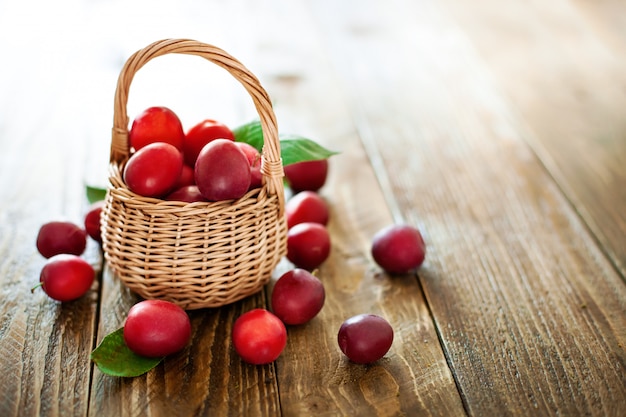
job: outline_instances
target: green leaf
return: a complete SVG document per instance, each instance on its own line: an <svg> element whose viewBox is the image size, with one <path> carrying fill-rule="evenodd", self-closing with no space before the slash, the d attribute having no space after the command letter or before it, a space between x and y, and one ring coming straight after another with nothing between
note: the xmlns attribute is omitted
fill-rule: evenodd
<svg viewBox="0 0 626 417"><path fill-rule="evenodd" d="M103 373L113 376L126 377L133 377L142 375L157 366L163 359L163 357L155 358L144 357L136 354L130 350L124 342L123 333L123 328L121 328L106 336L95 350L91 354L91 359Z"/></svg>
<svg viewBox="0 0 626 417"><path fill-rule="evenodd" d="M261 123L260 124L260 120L254 120L250 122L240 126L234 129L233 133L235 137L235 141L248 143L256 148L260 152L262 149L264 141Z"/></svg>
<svg viewBox="0 0 626 417"><path fill-rule="evenodd" d="M89 185L86 185L86 193L87 199L89 203L94 203L98 201L104 200L106 196L106 192L107 192L106 188L97 187Z"/></svg>
<svg viewBox="0 0 626 417"><path fill-rule="evenodd" d="M281 156L284 166L299 162L314 160L326 159L338 153L325 148L312 140L292 135L285 136L281 136L280 142L281 152Z"/></svg>
<svg viewBox="0 0 626 417"><path fill-rule="evenodd" d="M283 165L289 165L298 162L330 158L329 157L338 153L325 148L314 141L297 135L280 135L279 139L281 150L281 157L283 161ZM261 152L263 145L263 134L261 124L259 120L255 120L233 129L236 141L245 142L253 146Z"/></svg>

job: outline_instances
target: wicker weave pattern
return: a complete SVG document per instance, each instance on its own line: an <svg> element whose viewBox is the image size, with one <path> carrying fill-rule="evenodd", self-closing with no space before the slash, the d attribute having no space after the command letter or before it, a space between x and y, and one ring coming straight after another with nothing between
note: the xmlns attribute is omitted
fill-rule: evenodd
<svg viewBox="0 0 626 417"><path fill-rule="evenodd" d="M286 223L284 217L283 173L276 121L268 95L254 76L240 62L217 47L190 40L163 40L150 45L131 56L121 71L115 96L114 123L111 147L110 184L101 220L105 258L116 275L133 291L146 299L164 299L177 303L187 310L220 306L231 303L257 292L269 281L272 271L286 252ZM126 105L130 86L134 75L149 60L168 53L181 53L201 56L229 71L249 92L260 117L265 139L262 160L263 186L234 201L185 203L167 201L139 196L128 189L122 179L123 167L130 154Z"/></svg>

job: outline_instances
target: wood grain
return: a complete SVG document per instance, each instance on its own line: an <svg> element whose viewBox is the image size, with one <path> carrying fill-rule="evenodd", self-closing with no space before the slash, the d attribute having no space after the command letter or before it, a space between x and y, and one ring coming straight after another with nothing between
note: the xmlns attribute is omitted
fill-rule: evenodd
<svg viewBox="0 0 626 417"><path fill-rule="evenodd" d="M281 131L301 133L341 153L330 160L330 177L321 191L331 210L329 228L332 238L332 255L316 272L326 288L326 302L320 314L310 324L289 327L289 343L277 363L281 410L285 416L324 415L394 416L399 415L464 415L461 400L439 344L430 314L419 285L414 276L390 277L380 271L370 257L371 239L375 232L393 221L359 138L341 87L334 77L334 70L326 51L327 47L317 36L319 28L312 24L308 8L299 2L273 1L270 7L254 11L257 20L286 32L298 32L298 39L289 39L260 31L257 40L263 47L252 59L280 57L280 65L268 65L260 74L274 98L279 119L285 121ZM388 354L377 363L365 367L350 363L337 346L337 332L342 322L352 316L361 313L379 314L389 320L395 331L394 345ZM273 15L272 10L279 10L288 20ZM288 262L275 276L292 266ZM289 56L279 54L286 50L290 51Z"/></svg>
<svg viewBox="0 0 626 417"><path fill-rule="evenodd" d="M623 416L626 412L626 269L624 109L626 105L624 4L618 0L558 0L549 2L400 0L345 2L322 0L217 1L181 0L175 8L160 2L132 2L97 3L60 0L53 3L7 2L0 5L0 38L4 39L0 83L0 416L11 416L332 415ZM138 300L105 267L102 277L82 300L61 305L32 289L44 261L33 245L40 224L61 217L80 222L85 211L84 183L105 184L115 81L125 59L136 50L163 37L185 37L216 44L236 56L257 75L273 99L281 132L302 134L342 153L331 160L330 177L321 193L331 208L332 255L317 273L327 289L326 305L318 317L304 326L290 326L288 346L275 364L259 367L244 364L231 347L230 332L235 319L250 308L267 306L273 283L291 264L282 261L265 291L224 308L190 312L193 334L190 345L145 375L131 379L106 377L89 360L89 353L104 336L122 325L128 310ZM254 107L235 81L199 61L162 60L141 72L131 90L129 116L150 105L167 103L184 117L186 126L208 115L233 125L255 118ZM428 246L427 260L416 276L388 277L375 266L368 251L372 235L390 222L408 222L421 228ZM395 328L395 343L383 359L367 367L350 363L337 348L337 329L348 316L364 312L383 314ZM102 259L93 241L85 255L99 269Z"/></svg>
<svg viewBox="0 0 626 417"><path fill-rule="evenodd" d="M28 114L15 110L10 125L4 120L1 134L5 151L0 157L1 175L0 221L2 225L0 245L3 254L0 258L0 347L2 361L0 377L0 414L4 416L74 416L85 415L88 405L89 357L94 335L99 284L97 278L86 296L77 301L61 304L47 297L41 288L30 290L38 284L40 272L47 260L36 251L36 240L39 229L44 223L55 220L68 220L81 226L87 207L84 191L83 174L88 167L81 162L90 149L69 127L54 118L56 114L39 109ZM99 271L102 260L95 242L90 240L84 256ZM15 97L14 106L26 109L34 96L27 94ZM68 105L64 97L46 98L45 104L54 108ZM71 155L64 150L68 148L73 150ZM10 142L3 138L17 138ZM35 85L41 80L33 80Z"/></svg>
<svg viewBox="0 0 626 417"><path fill-rule="evenodd" d="M316 15L330 39L337 39L340 31L352 34L328 45L348 87L361 134L373 160L381 160L379 176L394 189L391 206L397 205L402 218L424 226L430 251L428 261L419 274L447 356L469 413L479 415L557 414L618 415L625 410L624 343L626 328L623 315L613 313L624 310L626 295L622 280L595 245L594 239L527 144L523 135L526 125L518 117L461 31L434 2L420 4L419 11L406 1L387 2L384 9L369 1L356 13L339 10L330 23L323 12L330 4L316 4ZM388 68L374 65L371 57L394 65ZM393 135L395 140L381 143L381 139ZM393 170L395 164L407 168L400 172Z"/></svg>
<svg viewBox="0 0 626 417"><path fill-rule="evenodd" d="M263 293L219 309L206 309L189 312L192 324L192 336L188 347L179 353L168 357L158 366L142 376L131 378L120 378L108 376L96 369L94 373L89 415L146 416L193 415L254 415L265 416L278 415L277 387L273 365L261 366L251 366L242 362L232 348L230 342L230 333L234 320L245 311L265 305ZM107 268L103 280L103 296L98 339L123 326L126 315L131 306L141 300L133 294Z"/></svg>
<svg viewBox="0 0 626 417"><path fill-rule="evenodd" d="M465 34L485 62L498 85L514 105L513 111L519 115L519 130L558 183L622 274L626 276L626 216L623 209L626 204L626 175L622 169L626 160L626 122L623 115L626 104L626 36L623 23L623 13L616 12L617 1L586 2L562 0L545 4L524 5L514 2L486 1L478 8L467 9L465 2L449 0L448 5ZM511 46L504 51L502 44Z"/></svg>

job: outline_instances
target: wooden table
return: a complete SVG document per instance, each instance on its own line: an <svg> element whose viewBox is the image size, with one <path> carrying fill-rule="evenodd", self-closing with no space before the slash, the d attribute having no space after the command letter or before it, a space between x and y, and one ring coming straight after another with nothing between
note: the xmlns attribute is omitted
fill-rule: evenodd
<svg viewBox="0 0 626 417"><path fill-rule="evenodd" d="M620 0L495 1L427 0L350 1L308 0L149 2L96 2L62 0L38 3L10 1L0 2L0 145L0 294L0 416L185 416L190 415L381 416L626 416L626 4ZM31 290L45 261L33 244L41 224L63 218L80 223L87 208L84 186L106 184L115 81L124 61L136 50L156 40L171 37L191 38L221 46L253 70L274 100L280 131L309 137L341 154L332 157L329 178L321 193L331 207L332 254L319 271L328 295L322 312L306 326L289 327L287 348L275 363L263 367L244 364L234 352L229 337L234 320L245 311L267 305L270 289L223 308L189 311L194 332L189 346L140 378L125 379L106 376L90 363L89 353L105 335L121 326L131 305L138 301L103 264L98 246L91 242L84 256L102 272L90 292L78 301L61 304ZM152 105L167 105L178 113L187 127L209 116L237 126L256 117L248 96L228 75L199 58L178 56L155 61L139 73L131 90L129 115ZM370 256L371 237L378 229L395 222L407 222L421 229L428 247L427 260L415 275L391 277L381 272ZM396 330L394 344L384 358L369 367L348 362L336 344L337 329L344 319L363 312L384 315ZM274 279L291 267L285 260L274 271Z"/></svg>

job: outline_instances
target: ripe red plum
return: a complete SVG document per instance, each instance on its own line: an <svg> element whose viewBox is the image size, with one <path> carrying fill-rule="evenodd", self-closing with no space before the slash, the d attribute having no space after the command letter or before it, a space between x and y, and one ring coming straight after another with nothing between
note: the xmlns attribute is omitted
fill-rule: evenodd
<svg viewBox="0 0 626 417"><path fill-rule="evenodd" d="M249 311L241 315L235 322L232 331L232 340L234 349L237 353L245 362L256 365L261 365L270 363L274 361L279 357L286 345L287 341L287 332L284 324L277 316L265 309L258 308Z"/></svg>
<svg viewBox="0 0 626 417"><path fill-rule="evenodd" d="M256 148L249 144L244 142L235 142L236 145L243 151L246 156L250 166L251 172L251 183L249 189L261 188L262 184L261 163L261 154Z"/></svg>
<svg viewBox="0 0 626 417"><path fill-rule="evenodd" d="M304 222L296 225L289 229L287 235L287 257L296 267L312 271L324 262L328 258L331 248L330 236L325 226L318 223L308 222Z"/></svg>
<svg viewBox="0 0 626 417"><path fill-rule="evenodd" d="M346 320L341 326L338 333L338 344L341 350L352 362L360 364L367 364L372 363L382 358L388 351L392 345L394 334L392 326L383 318L379 316L371 314L360 314Z"/></svg>
<svg viewBox="0 0 626 417"><path fill-rule="evenodd" d="M95 272L92 266L79 256L68 254L58 254L48 259L45 264L40 273L40 279L41 285L44 291L50 298L63 302L73 301L81 297L90 289L95 277Z"/></svg>
<svg viewBox="0 0 626 417"><path fill-rule="evenodd" d="M52 221L42 225L39 230L36 242L36 246L39 252L46 258L50 258L55 255L62 254L67 254L80 255L84 252L87 242L87 235L86 231L74 223L66 221Z"/></svg>
<svg viewBox="0 0 626 417"><path fill-rule="evenodd" d="M295 193L306 190L313 191L318 191L326 182L328 171L328 159L321 159L319 160L305 161L287 165L284 168L285 176L290 187Z"/></svg>
<svg viewBox="0 0 626 417"><path fill-rule="evenodd" d="M191 336L191 326L189 316L181 307L171 302L163 300L144 300L132 306L128 313L124 326L123 334L124 340L129 349L140 356L151 357L162 357L181 351L188 343Z"/></svg>
<svg viewBox="0 0 626 417"><path fill-rule="evenodd" d="M251 172L249 163L245 155L233 141L226 139L217 139L210 142L203 148L198 156L195 166L195 181L202 195L209 201L217 201L241 198L248 190L251 182Z"/></svg>
<svg viewBox="0 0 626 417"><path fill-rule="evenodd" d="M178 201L190 203L193 202L198 202L207 201L201 193L196 185L187 185L177 189L168 195L164 198L169 201Z"/></svg>
<svg viewBox="0 0 626 417"><path fill-rule="evenodd" d="M174 188L178 188L189 185L195 185L194 171L193 167L185 164L184 163L178 180Z"/></svg>
<svg viewBox="0 0 626 417"><path fill-rule="evenodd" d="M194 166L198 156L204 146L210 142L217 139L227 139L233 141L235 140L234 134L228 126L218 121L210 119L206 119L192 127L186 134L184 140L184 147L183 151L184 155L185 163L190 166Z"/></svg>
<svg viewBox="0 0 626 417"><path fill-rule="evenodd" d="M151 143L160 142L169 143L181 151L183 150L183 141L185 135L179 118L173 111L166 107L160 106L155 106L147 109L142 112L134 119L129 132L129 141L132 148L136 151Z"/></svg>
<svg viewBox="0 0 626 417"><path fill-rule="evenodd" d="M421 266L425 258L425 254L426 250L424 241L418 229L408 225L391 225L382 229L373 236L371 252L374 259L377 264L386 271L391 274L404 274Z"/></svg>
<svg viewBox="0 0 626 417"><path fill-rule="evenodd" d="M318 193L311 191L302 191L289 199L285 205L285 211L288 228L300 223L311 222L327 225L329 218L329 212L328 207L325 201Z"/></svg>
<svg viewBox="0 0 626 417"><path fill-rule="evenodd" d="M93 239L98 243L102 243L101 228L100 219L102 210L104 206L104 201L97 201L92 204L88 210L84 218L84 225L86 233Z"/></svg>
<svg viewBox="0 0 626 417"><path fill-rule="evenodd" d="M180 177L183 165L183 160L181 152L175 147L170 144L162 142L158 142L149 144L132 154L124 167L123 176L124 181L130 190L144 197L154 197L159 198L167 194L174 188Z"/></svg>
<svg viewBox="0 0 626 417"><path fill-rule="evenodd" d="M287 325L298 325L306 323L315 317L323 307L325 299L325 290L321 281L307 270L296 268L285 273L277 280L273 288L271 298L272 311L278 317Z"/></svg>

